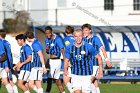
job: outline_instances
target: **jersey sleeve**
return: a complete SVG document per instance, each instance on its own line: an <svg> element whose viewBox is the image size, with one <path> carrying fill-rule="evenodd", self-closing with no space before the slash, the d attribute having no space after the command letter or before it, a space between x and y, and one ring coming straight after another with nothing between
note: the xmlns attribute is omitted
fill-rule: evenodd
<svg viewBox="0 0 140 93"><path fill-rule="evenodd" d="M101 48L99 47L103 46L102 42L100 41L99 37L96 36L95 39L95 41L98 47Z"/></svg>
<svg viewBox="0 0 140 93"><path fill-rule="evenodd" d="M30 55L32 55L32 51L30 46L27 46L25 49L27 57Z"/></svg>
<svg viewBox="0 0 140 93"><path fill-rule="evenodd" d="M97 56L95 55L99 54L99 51L95 50L95 49L92 45L88 45L88 47L89 51L92 56Z"/></svg>
<svg viewBox="0 0 140 93"><path fill-rule="evenodd" d="M0 44L0 55L1 55L5 53L3 44Z"/></svg>
<svg viewBox="0 0 140 93"><path fill-rule="evenodd" d="M57 43L60 49L64 48L64 45L61 38L59 37L57 37L56 41L57 39Z"/></svg>
<svg viewBox="0 0 140 93"><path fill-rule="evenodd" d="M41 47L37 44L35 44L32 46L34 51L39 52L37 51L42 51Z"/></svg>
<svg viewBox="0 0 140 93"><path fill-rule="evenodd" d="M69 47L66 47L65 52L65 58L70 59L70 54Z"/></svg>

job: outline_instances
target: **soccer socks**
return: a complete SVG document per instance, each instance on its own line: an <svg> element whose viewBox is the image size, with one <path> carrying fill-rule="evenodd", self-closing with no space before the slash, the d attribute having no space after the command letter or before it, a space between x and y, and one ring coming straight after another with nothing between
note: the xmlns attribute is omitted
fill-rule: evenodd
<svg viewBox="0 0 140 93"><path fill-rule="evenodd" d="M100 91L99 87L96 87L96 89L97 93L100 93Z"/></svg>
<svg viewBox="0 0 140 93"><path fill-rule="evenodd" d="M68 89L70 92L70 93L74 93L73 92L72 86L70 82L69 81L66 85Z"/></svg>
<svg viewBox="0 0 140 93"><path fill-rule="evenodd" d="M9 93L13 93L13 89L11 85L8 83L6 86L6 88L8 92Z"/></svg>
<svg viewBox="0 0 140 93"><path fill-rule="evenodd" d="M16 85L13 86L13 91L14 93L18 93L18 89Z"/></svg>
<svg viewBox="0 0 140 93"><path fill-rule="evenodd" d="M38 92L38 90L36 86L34 86L33 90L36 92Z"/></svg>
<svg viewBox="0 0 140 93"><path fill-rule="evenodd" d="M95 86L92 82L91 87L91 92L93 93L97 93L97 91Z"/></svg>
<svg viewBox="0 0 140 93"><path fill-rule="evenodd" d="M39 88L37 93L43 93L43 88Z"/></svg>
<svg viewBox="0 0 140 93"><path fill-rule="evenodd" d="M30 93L28 89L27 91L23 92L26 93Z"/></svg>

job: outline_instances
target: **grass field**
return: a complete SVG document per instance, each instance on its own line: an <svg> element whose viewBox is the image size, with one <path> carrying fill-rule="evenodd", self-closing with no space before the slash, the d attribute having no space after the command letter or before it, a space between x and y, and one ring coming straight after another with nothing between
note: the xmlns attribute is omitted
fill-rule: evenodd
<svg viewBox="0 0 140 93"><path fill-rule="evenodd" d="M100 87L101 93L140 93L140 84L101 84L99 85ZM52 89L51 93L59 93L59 92L56 85L54 83ZM0 93L7 93L7 92L4 86L2 86L0 90ZM44 82L43 87L44 91L46 89L46 85ZM69 93L67 89L65 87L66 93ZM24 93L20 90L19 88L19 93ZM31 93L35 93L35 92L31 90Z"/></svg>

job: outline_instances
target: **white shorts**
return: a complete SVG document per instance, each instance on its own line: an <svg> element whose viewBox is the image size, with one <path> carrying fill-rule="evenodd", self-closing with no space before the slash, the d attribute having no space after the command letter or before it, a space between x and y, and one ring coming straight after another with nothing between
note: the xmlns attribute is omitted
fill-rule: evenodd
<svg viewBox="0 0 140 93"><path fill-rule="evenodd" d="M92 76L96 76L95 77L98 75L99 71L99 66L93 66L93 72Z"/></svg>
<svg viewBox="0 0 140 93"><path fill-rule="evenodd" d="M30 71L25 70L21 70L18 78L19 79L24 81L28 81L30 75Z"/></svg>
<svg viewBox="0 0 140 93"><path fill-rule="evenodd" d="M12 74L11 70L8 72L6 72L4 68L0 68L0 78L7 78L12 79Z"/></svg>
<svg viewBox="0 0 140 93"><path fill-rule="evenodd" d="M43 69L40 67L35 67L31 69L31 71L30 75L29 80L41 80L42 82Z"/></svg>
<svg viewBox="0 0 140 93"><path fill-rule="evenodd" d="M91 75L85 76L73 75L72 73L71 77L72 89L73 87L74 91L78 90L82 90L82 92L86 93L90 93L91 87L90 89L92 81L91 80Z"/></svg>
<svg viewBox="0 0 140 93"><path fill-rule="evenodd" d="M61 65L61 59L50 59L49 61L50 69L49 78L58 79L59 79L60 75Z"/></svg>

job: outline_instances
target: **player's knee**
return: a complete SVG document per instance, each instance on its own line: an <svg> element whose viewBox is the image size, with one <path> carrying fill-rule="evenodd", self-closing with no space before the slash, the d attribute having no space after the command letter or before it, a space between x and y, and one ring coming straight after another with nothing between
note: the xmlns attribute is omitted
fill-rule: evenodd
<svg viewBox="0 0 140 93"><path fill-rule="evenodd" d="M3 85L7 85L9 83L7 79L8 78L2 78L2 80L1 80Z"/></svg>
<svg viewBox="0 0 140 93"><path fill-rule="evenodd" d="M34 82L29 82L28 84L30 88L33 88L34 86Z"/></svg>
<svg viewBox="0 0 140 93"><path fill-rule="evenodd" d="M66 83L70 82L70 78L68 77L64 77L63 80L64 84L68 84Z"/></svg>

